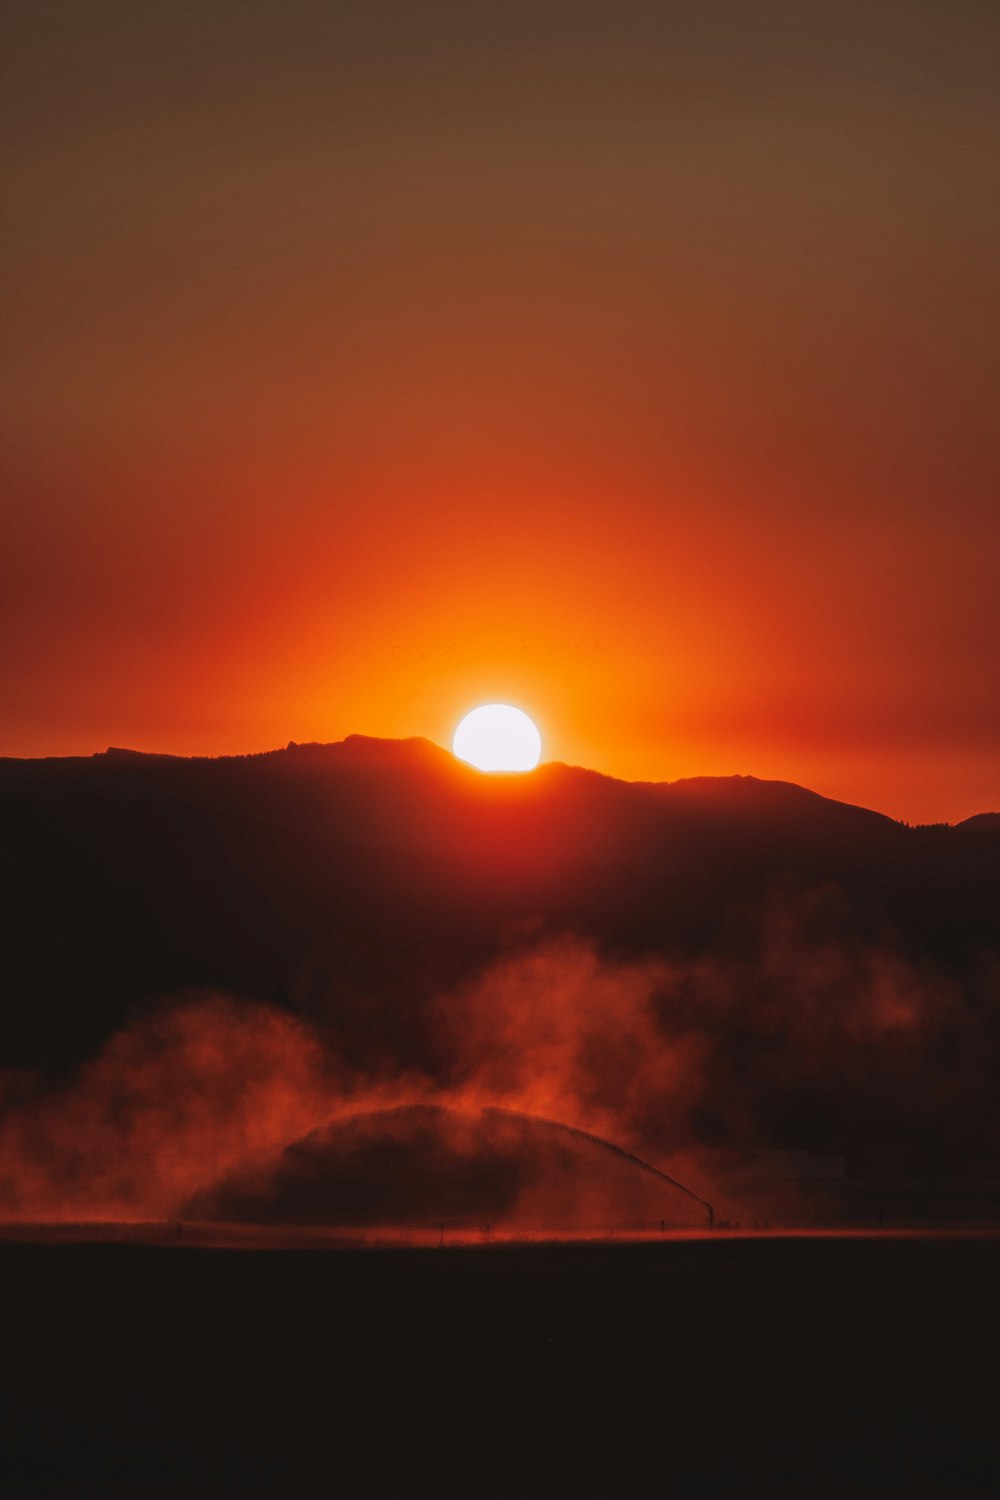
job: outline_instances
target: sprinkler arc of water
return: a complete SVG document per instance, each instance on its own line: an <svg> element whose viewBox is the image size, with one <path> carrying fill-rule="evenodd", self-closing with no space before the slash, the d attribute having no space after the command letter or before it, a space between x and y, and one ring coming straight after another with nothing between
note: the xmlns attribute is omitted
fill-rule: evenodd
<svg viewBox="0 0 1000 1500"><path fill-rule="evenodd" d="M496 1106L487 1106L482 1109L482 1114L504 1117L528 1123L543 1124L602 1147L666 1182L699 1204L707 1211L709 1229L714 1227L715 1218L713 1205L677 1180L634 1153L590 1131L542 1116Z"/></svg>

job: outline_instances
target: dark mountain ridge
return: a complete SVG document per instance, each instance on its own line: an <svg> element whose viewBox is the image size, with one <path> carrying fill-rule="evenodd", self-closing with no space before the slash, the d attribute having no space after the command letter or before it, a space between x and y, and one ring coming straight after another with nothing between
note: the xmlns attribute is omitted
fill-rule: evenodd
<svg viewBox="0 0 1000 1500"><path fill-rule="evenodd" d="M185 989L220 987L324 1016L338 1013L338 998L426 993L485 961L517 931L581 933L618 952L691 953L736 943L769 893L833 884L844 894L859 932L888 928L905 945L960 965L996 938L1000 835L986 817L954 828L911 829L877 813L828 799L793 784L738 777L630 784L584 769L551 763L526 776L482 775L426 740L389 741L354 736L333 745L307 744L250 756L188 759L115 749L87 758L0 761L8 989L1 1046L8 1061L43 1061L90 1051L133 1004Z"/></svg>
<svg viewBox="0 0 1000 1500"><path fill-rule="evenodd" d="M832 801L796 786L744 777L633 785L578 768L549 764L529 776L483 776L425 740L387 741L354 736L336 745L299 745L247 757L187 759L114 750L88 758L0 762L0 786L14 995L31 996L30 1013L45 1014L58 990L84 988L102 1011L143 997L181 987L219 984L308 1003L288 970L334 948L362 984L375 947L377 969L386 969L386 927L405 948L428 923L432 944L480 951L518 919L582 930L601 940L641 949L698 945L717 933L727 911L757 899L762 885L833 880L848 884L859 899L859 916L884 902L887 920L915 933L928 900L945 926L959 924L964 946L986 937L984 900L995 895L999 838L977 825L974 846L965 829L910 830L876 813Z"/></svg>
<svg viewBox="0 0 1000 1500"><path fill-rule="evenodd" d="M302 745L246 757L191 759L114 750L88 758L0 762L4 957L0 1057L8 1092L71 1074L125 1026L184 996L219 992L303 1018L351 1078L402 1077L412 1070L432 1086L459 1088L469 1071L464 1032L493 1001L462 998L498 965L567 940L596 955L614 979L560 1064L571 1083L577 1120L627 1120L631 1139L661 1151L678 1139L844 1152L855 1142L880 1160L905 1140L924 1160L932 1149L982 1162L998 1132L994 1061L1000 1054L1000 830L989 815L955 827L914 828L786 783L740 777L634 784L555 763L523 776L482 775L425 740L387 741L354 736L336 745ZM500 1055L532 1080L536 1050L566 1026L565 1003L587 1007L586 988L566 1003L550 956L534 978L527 1012L515 996L510 1041L502 1014L489 1047L472 1046L478 1078ZM618 1026L616 1006L629 1004L630 964L666 965L669 994L656 992ZM686 1056L700 1081L679 1087L673 1056ZM646 1068L641 1097L628 1083Z"/></svg>

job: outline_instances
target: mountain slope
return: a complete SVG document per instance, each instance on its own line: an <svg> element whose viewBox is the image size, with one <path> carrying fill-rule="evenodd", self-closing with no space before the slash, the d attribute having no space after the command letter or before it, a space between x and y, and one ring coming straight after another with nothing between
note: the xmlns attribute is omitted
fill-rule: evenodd
<svg viewBox="0 0 1000 1500"><path fill-rule="evenodd" d="M424 740L382 741L355 736L335 745L302 745L251 757L191 760L114 750L88 759L0 762L5 888L5 989L0 1046L5 1061L60 1066L92 1051L133 1007L192 988L217 988L280 1002L332 1025L389 1007L402 1030L429 996L474 971L518 934L576 932L617 953L693 954L739 948L773 894L834 886L857 936L891 932L905 949L959 970L993 942L1000 875L1000 835L987 823L920 831L788 784L740 777L636 785L553 763L528 776L483 776Z"/></svg>

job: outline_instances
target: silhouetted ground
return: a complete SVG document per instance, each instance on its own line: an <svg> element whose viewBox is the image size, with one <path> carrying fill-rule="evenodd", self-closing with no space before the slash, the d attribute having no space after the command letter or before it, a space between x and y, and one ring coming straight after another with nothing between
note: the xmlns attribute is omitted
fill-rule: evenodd
<svg viewBox="0 0 1000 1500"><path fill-rule="evenodd" d="M994 1373L1000 1341L1000 1238L763 1237L623 1245L545 1245L413 1251L233 1251L117 1245L1 1245L3 1357L0 1479L7 1495L96 1495L417 1493L723 1493L739 1488L807 1494L996 1492L1000 1476Z"/></svg>

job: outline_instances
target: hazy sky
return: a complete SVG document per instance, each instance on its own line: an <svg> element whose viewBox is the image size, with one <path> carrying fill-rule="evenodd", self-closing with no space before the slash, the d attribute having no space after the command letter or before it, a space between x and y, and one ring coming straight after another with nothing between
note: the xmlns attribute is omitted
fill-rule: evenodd
<svg viewBox="0 0 1000 1500"><path fill-rule="evenodd" d="M636 778L738 772L783 777L917 821L1000 807L1000 371L1000 10L989 0L470 3L219 0L2 0L3 537L0 547L0 754L86 753L110 744L212 754L361 732L447 740L462 711L492 697L517 702L538 720L548 755Z"/></svg>

